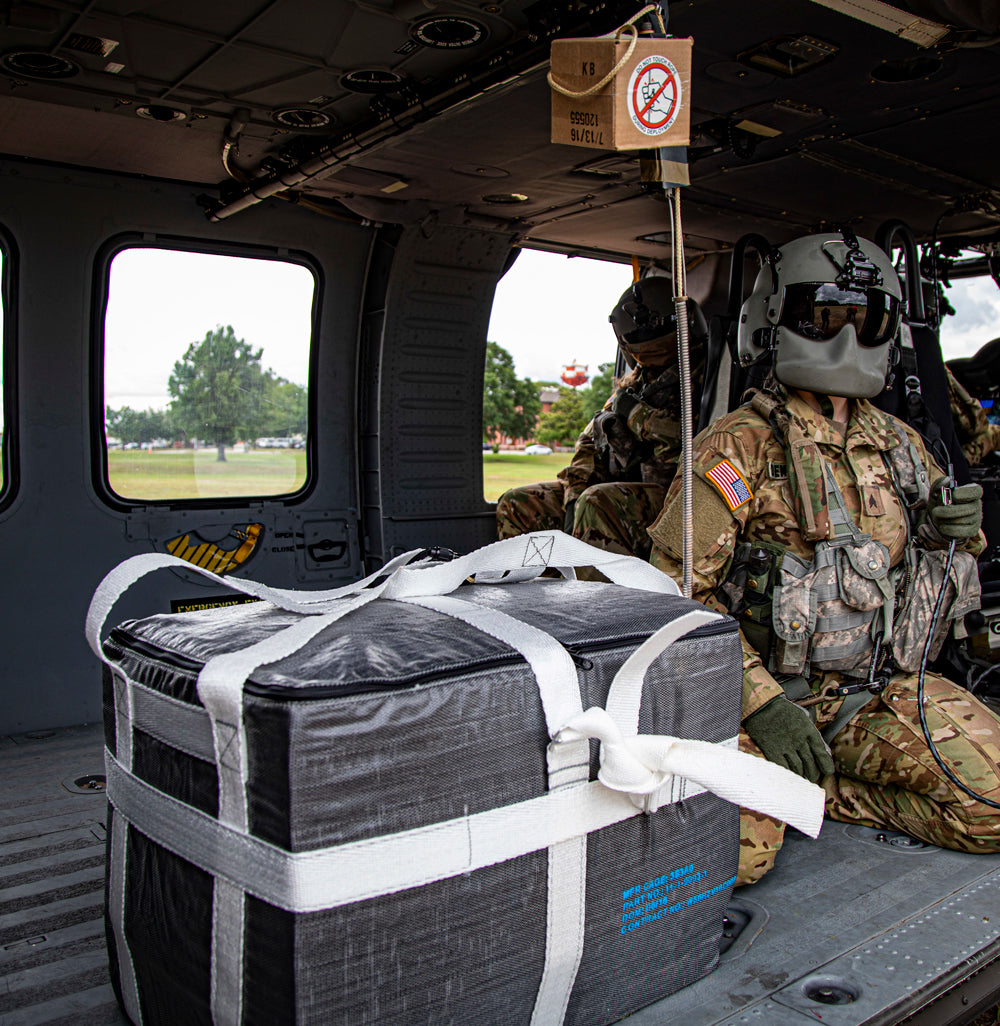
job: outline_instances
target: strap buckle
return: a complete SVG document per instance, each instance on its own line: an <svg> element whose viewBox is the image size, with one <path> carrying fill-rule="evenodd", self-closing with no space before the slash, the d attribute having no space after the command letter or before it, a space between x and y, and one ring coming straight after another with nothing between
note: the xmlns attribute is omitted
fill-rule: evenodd
<svg viewBox="0 0 1000 1026"><path fill-rule="evenodd" d="M880 632L874 635L872 653L868 669L867 680L850 685L844 684L837 687L837 694L843 696L859 693L866 690L876 695L882 692L890 681L892 674L887 660L883 660L883 642L884 634Z"/></svg>
<svg viewBox="0 0 1000 1026"><path fill-rule="evenodd" d="M866 691L876 694L881 693L889 683L890 675L881 671L872 678L865 682L853 684L844 684L836 686L833 690L833 694L837 697L844 697Z"/></svg>
<svg viewBox="0 0 1000 1026"><path fill-rule="evenodd" d="M459 558L459 552L446 547L435 545L421 550L416 554L410 562L413 563L418 563L422 561L439 562L449 562Z"/></svg>

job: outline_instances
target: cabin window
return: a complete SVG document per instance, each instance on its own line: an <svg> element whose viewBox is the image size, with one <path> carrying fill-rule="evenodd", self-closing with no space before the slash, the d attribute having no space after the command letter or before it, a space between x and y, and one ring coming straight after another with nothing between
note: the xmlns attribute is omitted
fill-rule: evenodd
<svg viewBox="0 0 1000 1026"><path fill-rule="evenodd" d="M128 500L150 502L289 495L300 491L308 481L309 372L316 277L308 266L290 261L147 247L119 249L110 262L103 338L104 434L108 485L114 494Z"/></svg>
<svg viewBox="0 0 1000 1026"><path fill-rule="evenodd" d="M939 310L941 347L946 360L973 356L985 345L998 337L997 325L1000 320L1000 289L989 275L954 280L943 293L948 305L941 304Z"/></svg>
<svg viewBox="0 0 1000 1026"><path fill-rule="evenodd" d="M619 297L632 281L632 268L624 264L524 249L497 285L489 325L484 384L483 460L485 500L494 502L508 487L555 478L559 470L571 461L577 436L611 393L617 345L608 317Z"/></svg>

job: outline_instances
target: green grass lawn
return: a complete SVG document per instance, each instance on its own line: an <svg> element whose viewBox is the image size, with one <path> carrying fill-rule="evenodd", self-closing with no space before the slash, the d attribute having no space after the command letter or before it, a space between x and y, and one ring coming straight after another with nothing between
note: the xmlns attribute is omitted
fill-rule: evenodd
<svg viewBox="0 0 1000 1026"><path fill-rule="evenodd" d="M228 451L226 462L217 462L215 448L197 450L112 451L108 453L109 480L113 491L124 498L150 501L199 498L227 498L286 494L298 490L305 481L306 455L304 450L258 450L245 453ZM537 481L554 479L558 471L569 462L572 454L530 455L515 453L483 453L484 497L493 502L508 488Z"/></svg>
<svg viewBox="0 0 1000 1026"><path fill-rule="evenodd" d="M559 470L566 466L572 458L572 453L566 452L547 455L530 455L514 453L483 453L484 497L489 501L496 501L503 492L512 487L545 480L554 480Z"/></svg>
<svg viewBox="0 0 1000 1026"><path fill-rule="evenodd" d="M109 481L113 491L124 498L150 500L204 498L224 498L286 494L298 490L306 479L306 450L257 450L244 453L228 451L226 462L217 462L217 452L214 447L197 450L111 450L108 454Z"/></svg>

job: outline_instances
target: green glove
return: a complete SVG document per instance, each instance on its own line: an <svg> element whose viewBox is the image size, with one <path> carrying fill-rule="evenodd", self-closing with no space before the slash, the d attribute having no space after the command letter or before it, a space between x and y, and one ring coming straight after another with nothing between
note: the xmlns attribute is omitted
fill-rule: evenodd
<svg viewBox="0 0 1000 1026"><path fill-rule="evenodd" d="M962 540L974 537L980 530L982 519L982 487L978 484L966 484L951 488L951 504L945 504L942 497L943 489L951 484L950 479L943 477L937 479L932 486L928 502L928 515L933 525L944 538Z"/></svg>
<svg viewBox="0 0 1000 1026"><path fill-rule="evenodd" d="M668 402L675 401L679 403L679 383L677 373L671 368L664 371L656 378L644 387L640 394L642 402L655 409L662 410L667 406Z"/></svg>
<svg viewBox="0 0 1000 1026"><path fill-rule="evenodd" d="M814 782L834 771L834 764L829 749L807 713L783 696L778 696L749 716L744 723L744 728L768 760Z"/></svg>
<svg viewBox="0 0 1000 1026"><path fill-rule="evenodd" d="M617 393L613 398L610 409L616 414L627 421L629 415L635 407L639 405L641 401L639 397L631 390L625 390Z"/></svg>
<svg viewBox="0 0 1000 1026"><path fill-rule="evenodd" d="M563 531L568 534L572 534L574 527L575 509L577 500L574 498L565 504Z"/></svg>

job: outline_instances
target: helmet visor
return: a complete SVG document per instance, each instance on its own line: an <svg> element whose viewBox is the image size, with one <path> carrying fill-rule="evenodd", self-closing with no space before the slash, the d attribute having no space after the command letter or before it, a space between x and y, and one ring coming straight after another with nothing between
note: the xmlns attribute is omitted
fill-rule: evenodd
<svg viewBox="0 0 1000 1026"><path fill-rule="evenodd" d="M859 345L867 347L877 347L889 341L895 333L900 311L899 300L881 289L873 287L861 290L846 290L833 283L797 283L786 286L779 324L806 338L818 341L832 340L848 323L854 327Z"/></svg>
<svg viewBox="0 0 1000 1026"><path fill-rule="evenodd" d="M630 357L645 365L658 364L676 359L676 317L672 309L665 313L633 299L620 303L611 316L611 321L621 347Z"/></svg>

